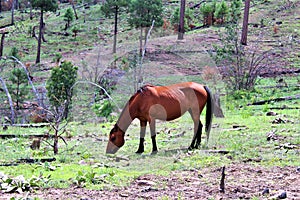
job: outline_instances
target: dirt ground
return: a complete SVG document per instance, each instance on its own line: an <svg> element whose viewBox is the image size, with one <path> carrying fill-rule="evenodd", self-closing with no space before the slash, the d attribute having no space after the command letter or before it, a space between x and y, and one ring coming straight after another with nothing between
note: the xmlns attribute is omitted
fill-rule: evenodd
<svg viewBox="0 0 300 200"><path fill-rule="evenodd" d="M174 171L168 176L159 176L150 174L141 176L125 187L108 190L90 190L83 188L73 187L65 189L58 189L54 188L38 190L34 193L28 194L5 194L0 192L0 200L8 199L12 197L21 198L32 198L37 197L41 199L80 199L84 200L93 199L250 199L254 197L258 199L283 199L300 200L300 166L296 167L278 167L266 168L255 164L241 163L234 163L226 167L225 172L225 193L220 192L221 167L210 167L197 170L185 171ZM204 40L206 43L218 41L218 38L211 36L198 35L198 37L190 39L186 37L185 43L191 42L194 45L203 45ZM274 76L299 72L292 68L288 69L284 68L279 69L274 66L263 76ZM164 39L164 44L161 40L148 45L155 52L159 45L169 44L173 41ZM170 59L170 54L160 54L161 60L168 61L171 66L178 62ZM185 75L192 74L198 74L198 71L185 70L175 69ZM159 62L159 58L155 57L155 61Z"/></svg>
<svg viewBox="0 0 300 200"><path fill-rule="evenodd" d="M204 168L199 170L183 171L173 171L170 176L144 175L135 180L128 186L111 190L89 190L82 188L54 189L55 188L40 190L27 196L29 198L37 197L41 199L83 199L87 200L92 199L249 199L256 197L259 199L290 199L296 200L300 199L300 167L281 167L265 168L260 166L256 166L245 163L239 164L235 163L225 167L225 193L220 192L221 168ZM4 199L14 197L23 197L27 195L23 194L0 194L0 199Z"/></svg>
<svg viewBox="0 0 300 200"><path fill-rule="evenodd" d="M9 199L13 197L18 198L32 198L37 197L41 199L80 199L84 200L95 199L249 199L256 197L259 199L300 199L300 166L296 167L279 167L265 168L259 165L244 163L237 163L226 166L225 187L225 193L220 192L221 167L212 167L189 171L174 171L168 176L159 176L150 174L141 176L135 180L128 186L120 188L115 188L111 190L89 190L85 188L72 187L65 189L58 189L54 188L38 190L33 193L27 194L5 194L0 192L0 200ZM187 74L197 74L197 71L182 70L177 69L180 73ZM170 56L165 54L161 54L161 56ZM274 72L280 72L276 68ZM280 69L283 71L292 69Z"/></svg>
<svg viewBox="0 0 300 200"><path fill-rule="evenodd" d="M115 188L111 190L89 190L85 188L72 187L65 189L58 189L54 188L38 190L33 193L27 194L5 194L0 192L0 200L9 199L13 197L18 198L32 198L37 197L41 199L80 199L84 200L93 199L249 199L256 197L259 199L300 199L300 166L296 167L277 167L267 168L257 165L245 163L237 163L226 166L225 187L225 193L220 192L221 167L212 167L189 171L174 171L168 176L159 176L150 174L141 176L135 180L128 186L120 188ZM188 74L190 72L176 69L181 73ZM278 69L273 70L278 73ZM283 71L292 69L282 69ZM166 56L164 53L160 56ZM192 72L197 74L199 72Z"/></svg>

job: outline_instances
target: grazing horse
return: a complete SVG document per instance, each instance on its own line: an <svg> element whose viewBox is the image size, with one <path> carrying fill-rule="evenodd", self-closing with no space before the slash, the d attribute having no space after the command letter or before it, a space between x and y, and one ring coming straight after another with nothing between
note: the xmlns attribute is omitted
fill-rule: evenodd
<svg viewBox="0 0 300 200"><path fill-rule="evenodd" d="M109 139L107 146L106 153L113 153L117 152L119 148L123 146L125 142L124 138L125 133L132 121L136 118L140 120L140 140L139 147L136 153L144 153L144 140L147 122L149 122L152 142L152 154L157 152L155 124L155 119L167 121L173 120L182 116L185 112L189 111L194 123L194 135L189 149L199 148L201 140L202 128L203 126L200 120L200 115L206 104L206 120L205 129L207 133L207 141L208 139L211 126L213 106L212 95L208 87L192 82L186 82L167 86L160 86L146 85L140 88L130 99L127 103L114 127L110 132Z"/></svg>

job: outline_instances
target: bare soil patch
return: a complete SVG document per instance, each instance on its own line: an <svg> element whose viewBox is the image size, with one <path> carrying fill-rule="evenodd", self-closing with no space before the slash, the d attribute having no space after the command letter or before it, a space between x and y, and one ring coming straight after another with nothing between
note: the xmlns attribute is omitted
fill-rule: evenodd
<svg viewBox="0 0 300 200"><path fill-rule="evenodd" d="M286 195L286 199L300 199L300 172L299 167L274 167L268 168L252 165L245 163L234 163L226 167L225 186L225 193L219 192L219 187L221 176L221 167L215 167L191 170L187 171L174 171L168 176L151 175L151 174L141 176L135 180L128 186L120 188L116 188L111 190L90 190L83 188L73 187L66 189L56 189L54 188L39 190L27 197L37 197L43 199L157 199L167 197L170 199L224 199L250 199L254 197L261 199L276 199L281 195ZM24 197L24 194L0 194L2 198L19 197Z"/></svg>

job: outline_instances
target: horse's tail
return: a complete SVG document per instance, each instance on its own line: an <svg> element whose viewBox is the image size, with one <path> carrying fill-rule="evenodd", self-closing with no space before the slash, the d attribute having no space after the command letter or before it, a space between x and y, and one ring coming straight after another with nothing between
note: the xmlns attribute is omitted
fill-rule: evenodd
<svg viewBox="0 0 300 200"><path fill-rule="evenodd" d="M213 108L214 104L212 94L210 90L207 86L204 86L205 91L206 89L207 94L206 111L206 119L205 130L207 134L207 143L209 139L209 136L211 128L213 115Z"/></svg>

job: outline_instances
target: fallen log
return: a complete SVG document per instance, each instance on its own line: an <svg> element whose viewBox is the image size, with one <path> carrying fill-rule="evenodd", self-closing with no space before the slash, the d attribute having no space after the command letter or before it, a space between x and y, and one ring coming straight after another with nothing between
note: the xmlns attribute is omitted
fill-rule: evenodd
<svg viewBox="0 0 300 200"><path fill-rule="evenodd" d="M281 85L277 84L279 85L269 86L259 86L256 88L265 89L280 88L300 88L300 84L288 85Z"/></svg>
<svg viewBox="0 0 300 200"><path fill-rule="evenodd" d="M222 150L215 149L217 150L199 150L199 152L203 153L207 153L222 154L227 154L232 153L235 151L225 150L220 149ZM188 148L184 147L181 147L181 148L166 150L163 152L167 153L181 151L188 151Z"/></svg>
<svg viewBox="0 0 300 200"><path fill-rule="evenodd" d="M25 158L17 159L17 161L9 163L0 163L0 166L16 166L20 164L28 164L39 163L52 162L56 161L56 158L52 157L54 158L43 158L39 159L29 158Z"/></svg>
<svg viewBox="0 0 300 200"><path fill-rule="evenodd" d="M233 153L233 151L225 150L201 150L201 152L208 153L213 153L222 154L226 154Z"/></svg>
<svg viewBox="0 0 300 200"><path fill-rule="evenodd" d="M38 123L34 124L2 124L3 128L5 126L9 127L10 126L24 128L41 128L50 126L50 123Z"/></svg>
<svg viewBox="0 0 300 200"><path fill-rule="evenodd" d="M268 109L273 110L296 110L300 109L300 107L288 107L285 106L281 107L271 107Z"/></svg>
<svg viewBox="0 0 300 200"><path fill-rule="evenodd" d="M300 99L300 94L298 94L294 96L289 96L276 98L272 99L259 101L252 103L247 104L247 106L256 105L262 105L267 104L273 102L285 101L290 100Z"/></svg>
<svg viewBox="0 0 300 200"><path fill-rule="evenodd" d="M0 134L0 139L4 139L19 138L30 138L28 139L35 138L44 138L48 139L50 138L54 138L54 135L44 134L34 134L26 135L22 134L24 135L16 134Z"/></svg>
<svg viewBox="0 0 300 200"><path fill-rule="evenodd" d="M56 161L56 158L43 158L39 159L29 158L20 158L22 159L18 159L17 162L18 163L32 163L43 162L41 163L48 162L52 162Z"/></svg>

